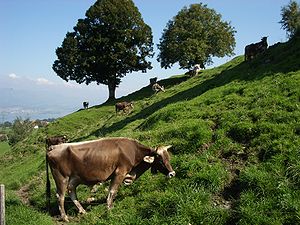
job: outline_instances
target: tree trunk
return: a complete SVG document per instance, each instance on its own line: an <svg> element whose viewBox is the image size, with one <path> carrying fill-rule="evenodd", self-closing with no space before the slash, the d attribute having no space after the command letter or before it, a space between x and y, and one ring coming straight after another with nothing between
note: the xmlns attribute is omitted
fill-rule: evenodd
<svg viewBox="0 0 300 225"><path fill-rule="evenodd" d="M107 101L114 100L115 100L115 94L116 86L114 82L110 82L108 85L109 93L109 97Z"/></svg>

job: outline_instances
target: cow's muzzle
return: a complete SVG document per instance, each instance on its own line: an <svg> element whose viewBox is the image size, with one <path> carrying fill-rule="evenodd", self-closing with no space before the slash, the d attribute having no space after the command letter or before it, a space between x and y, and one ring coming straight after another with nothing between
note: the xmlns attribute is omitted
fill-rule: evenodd
<svg viewBox="0 0 300 225"><path fill-rule="evenodd" d="M170 172L168 174L168 178L176 177L174 176L176 175L175 171Z"/></svg>

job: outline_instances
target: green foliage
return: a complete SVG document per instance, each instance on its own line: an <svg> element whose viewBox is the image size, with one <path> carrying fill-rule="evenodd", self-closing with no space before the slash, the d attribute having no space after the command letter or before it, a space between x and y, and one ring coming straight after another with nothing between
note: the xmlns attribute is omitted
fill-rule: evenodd
<svg viewBox="0 0 300 225"><path fill-rule="evenodd" d="M282 25L282 29L286 30L287 35L290 39L291 38L297 35L298 36L300 36L300 9L299 5L295 0L291 0L287 6L282 7L281 12L282 19L281 20L279 23Z"/></svg>
<svg viewBox="0 0 300 225"><path fill-rule="evenodd" d="M283 174L285 168L280 159L277 158L270 163L263 164L258 166L251 166L244 171L240 177L245 189L241 195L241 202L240 207L242 218L241 217L242 224L298 224L300 221L298 209L300 205L298 196L300 192ZM260 214L254 213L258 211L261 212ZM254 214L256 214L256 218L254 218Z"/></svg>
<svg viewBox="0 0 300 225"><path fill-rule="evenodd" d="M203 71L201 75L188 79L183 75L160 81L166 88L166 92L153 95L149 85L117 101L135 101L135 109L129 114L115 114L113 102L76 112L52 122L46 127L32 133L25 139L13 147L13 151L0 155L0 181L5 184L9 192L8 201L9 208L8 215L13 224L25 223L31 215L38 224L55 224L58 212L54 181L52 180L51 216L45 214L45 169L45 137L53 135L67 135L71 142L94 139L107 136L123 136L138 139L147 146L171 145L171 162L176 174L175 179L167 179L161 174L153 175L148 171L130 186L121 186L115 200L114 208L108 212L105 201L109 184L105 182L93 196L99 201L90 205L85 201L91 194L88 187L82 185L78 187L78 197L87 211L82 217L72 202L67 197L66 208L72 224L225 224L299 224L300 164L299 150L300 142L300 103L300 69L299 60L300 40L293 39L288 42L271 46L266 52L250 62L244 62L243 56L236 57L231 61L219 67ZM20 189L26 192L28 206L20 202ZM22 210L21 214L13 218L14 210Z"/></svg>
<svg viewBox="0 0 300 225"><path fill-rule="evenodd" d="M10 151L11 150L9 144L6 142L0 142L0 156Z"/></svg>
<svg viewBox="0 0 300 225"><path fill-rule="evenodd" d="M13 123L12 128L11 126L11 131L9 135L9 143L10 145L14 145L18 143L19 141L23 140L31 133L33 129L32 122L28 119L23 120L22 118L17 118Z"/></svg>
<svg viewBox="0 0 300 225"><path fill-rule="evenodd" d="M196 64L204 65L212 63L212 57L222 57L226 55L233 55L233 51L235 46L234 32L235 34L234 28L227 22L222 21L221 15L217 13L212 9L207 8L207 6L201 4L192 4L189 8L185 7L171 20L168 23L165 29L158 45L160 52L157 59L161 62L161 67L167 68L178 62L181 68L189 69Z"/></svg>
<svg viewBox="0 0 300 225"><path fill-rule="evenodd" d="M114 99L116 87L120 84L122 78L128 73L141 70L151 69L151 63L147 61L147 57L152 57L153 46L151 29L143 20L137 8L131 0L99 0L86 11L86 18L78 20L77 24L74 28L74 32L67 33L61 47L57 48L56 53L58 58L53 65L53 69L63 80L74 80L79 83L85 82L87 84L94 82L100 84L108 85L109 91L109 98Z"/></svg>

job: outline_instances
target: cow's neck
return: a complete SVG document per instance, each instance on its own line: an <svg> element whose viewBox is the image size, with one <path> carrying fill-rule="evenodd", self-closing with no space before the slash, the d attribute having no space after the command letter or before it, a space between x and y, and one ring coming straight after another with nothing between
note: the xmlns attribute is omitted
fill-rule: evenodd
<svg viewBox="0 0 300 225"><path fill-rule="evenodd" d="M129 174L131 176L135 178L133 179L137 179L139 177L146 171L151 167L151 164L146 162L143 160L145 156L154 156L155 154L155 150L151 148L140 145L139 148L139 156L137 157L136 166L133 167Z"/></svg>
<svg viewBox="0 0 300 225"><path fill-rule="evenodd" d="M129 174L131 174L129 175L135 178L133 179L137 179L139 177L151 167L151 164L143 161L141 162L131 170Z"/></svg>

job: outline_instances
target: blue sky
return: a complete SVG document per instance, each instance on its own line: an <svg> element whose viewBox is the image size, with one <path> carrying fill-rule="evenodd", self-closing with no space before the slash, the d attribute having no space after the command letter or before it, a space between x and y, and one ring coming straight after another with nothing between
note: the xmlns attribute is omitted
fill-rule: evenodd
<svg viewBox="0 0 300 225"><path fill-rule="evenodd" d="M96 1L93 0L0 0L0 97L0 123L4 120L13 120L17 116L28 117L32 119L62 116L82 108L82 101L89 101L91 106L103 103L108 97L107 87L102 85L81 85L71 82L67 83L57 76L52 69L52 64L56 58L55 49L60 46L67 32L72 30L78 19L83 18L87 9ZM279 25L281 8L289 3L289 0L253 0L249 1L235 0L207 0L203 1L181 0L133 0L141 13L144 20L152 29L156 54L152 61L154 68L145 74L141 73L128 74L123 80L116 92L116 97L121 97L148 85L150 77L157 76L160 80L172 75L185 73L176 66L166 70L161 68L156 59L158 52L156 46L167 23L171 19L185 6L201 2L214 9L222 15L223 20L230 22L237 32L235 54L239 55L243 54L245 45L259 41L262 36L268 36L269 45L286 41L286 35ZM221 59L214 59L213 67L219 65L231 59L226 57Z"/></svg>

